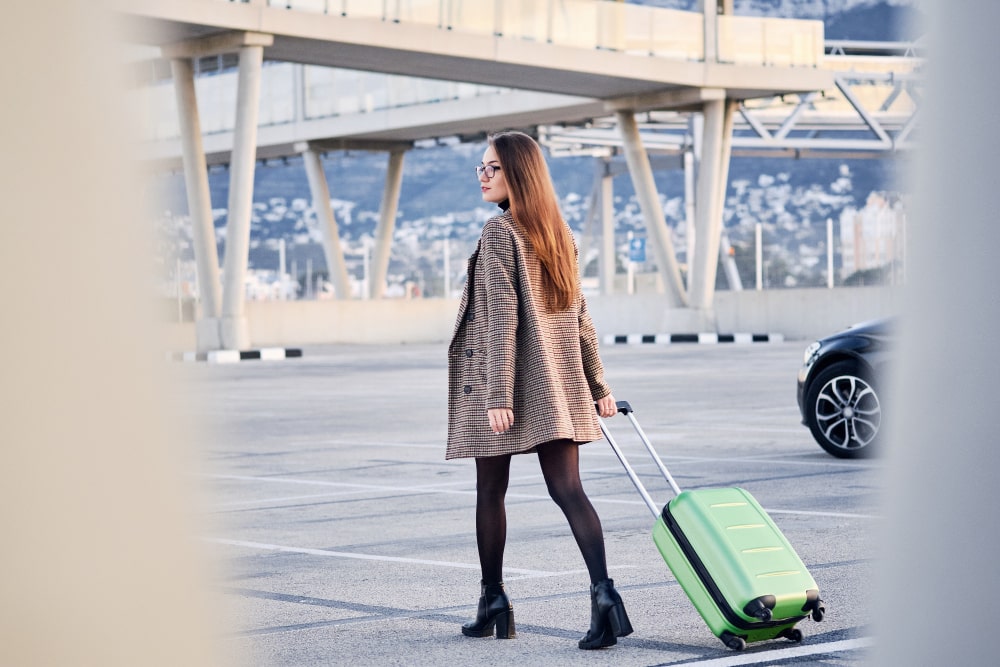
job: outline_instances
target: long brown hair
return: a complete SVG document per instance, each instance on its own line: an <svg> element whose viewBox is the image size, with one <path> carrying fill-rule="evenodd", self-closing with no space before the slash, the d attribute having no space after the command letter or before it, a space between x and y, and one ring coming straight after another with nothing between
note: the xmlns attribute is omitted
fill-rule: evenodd
<svg viewBox="0 0 1000 667"><path fill-rule="evenodd" d="M498 156L509 191L510 211L515 221L524 231L541 263L546 308L551 311L565 311L573 305L578 289L578 275L574 244L569 230L562 218L557 198L541 148L529 135L519 132L507 131L491 135L488 140Z"/></svg>

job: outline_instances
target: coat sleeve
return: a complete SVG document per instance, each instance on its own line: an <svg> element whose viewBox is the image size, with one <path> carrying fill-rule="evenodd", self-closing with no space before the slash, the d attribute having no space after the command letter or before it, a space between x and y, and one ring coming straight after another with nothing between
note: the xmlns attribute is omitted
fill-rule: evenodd
<svg viewBox="0 0 1000 667"><path fill-rule="evenodd" d="M598 341L595 328L587 308L586 301L581 290L578 294L579 304L579 325L581 354L585 373L593 399L598 400L612 393L610 387L605 381L603 368L598 349Z"/></svg>
<svg viewBox="0 0 1000 667"><path fill-rule="evenodd" d="M482 234L480 258L484 270L488 329L487 372L487 409L498 408L513 409L515 373L516 341L519 313L519 303L515 243L512 232L497 218L487 221Z"/></svg>

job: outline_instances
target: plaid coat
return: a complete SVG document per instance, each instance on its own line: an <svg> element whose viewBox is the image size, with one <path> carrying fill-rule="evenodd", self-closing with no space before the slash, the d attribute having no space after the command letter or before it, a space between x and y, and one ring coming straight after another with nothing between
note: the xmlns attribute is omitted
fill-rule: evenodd
<svg viewBox="0 0 1000 667"><path fill-rule="evenodd" d="M581 291L570 309L555 313L546 312L541 287L541 265L526 237L508 211L486 222L477 248L468 261L468 277L448 351L449 385L447 458L480 457L531 452L538 444L565 438L582 443L602 438L593 401L612 393L603 378L596 334ZM486 411L491 408L512 408L515 425L504 434L493 434Z"/></svg>

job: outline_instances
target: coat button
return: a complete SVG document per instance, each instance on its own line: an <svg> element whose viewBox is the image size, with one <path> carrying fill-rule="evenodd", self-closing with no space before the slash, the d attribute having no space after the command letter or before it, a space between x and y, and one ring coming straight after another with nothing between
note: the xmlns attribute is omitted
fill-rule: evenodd
<svg viewBox="0 0 1000 667"><path fill-rule="evenodd" d="M465 353L467 357L471 358L472 357L474 353L472 349L467 349Z"/></svg>
<svg viewBox="0 0 1000 667"><path fill-rule="evenodd" d="M465 394L470 394L472 391L472 386L470 385L465 385L463 390Z"/></svg>
<svg viewBox="0 0 1000 667"><path fill-rule="evenodd" d="M475 315L473 311L469 311L467 316L467 320L469 321L473 321L475 319Z"/></svg>

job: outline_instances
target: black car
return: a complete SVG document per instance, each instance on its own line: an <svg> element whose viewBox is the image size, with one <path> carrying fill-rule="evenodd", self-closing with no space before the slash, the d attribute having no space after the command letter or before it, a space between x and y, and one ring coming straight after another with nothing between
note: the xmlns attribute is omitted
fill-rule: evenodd
<svg viewBox="0 0 1000 667"><path fill-rule="evenodd" d="M814 342L805 350L804 363L798 374L797 399L802 420L821 447L838 458L861 458L877 454L883 435L883 410L882 377L893 350L892 344L897 323L894 318L884 318L859 324Z"/></svg>

